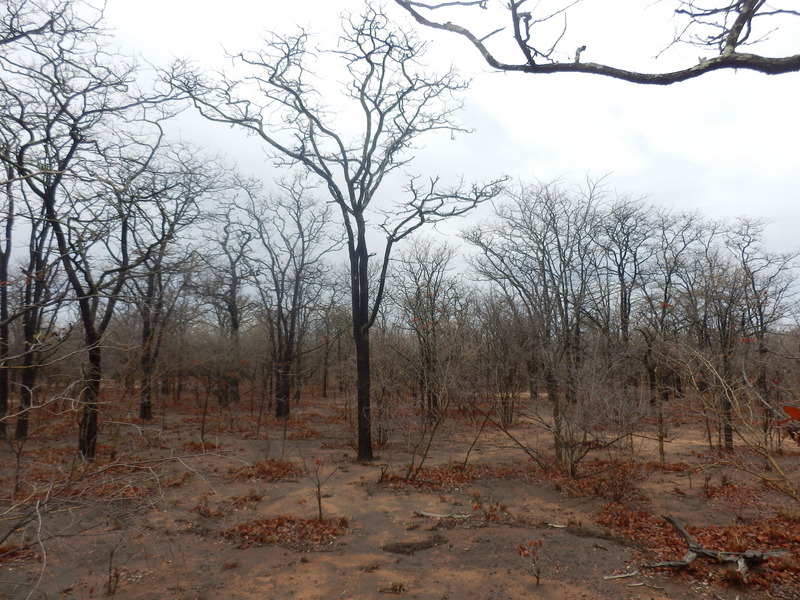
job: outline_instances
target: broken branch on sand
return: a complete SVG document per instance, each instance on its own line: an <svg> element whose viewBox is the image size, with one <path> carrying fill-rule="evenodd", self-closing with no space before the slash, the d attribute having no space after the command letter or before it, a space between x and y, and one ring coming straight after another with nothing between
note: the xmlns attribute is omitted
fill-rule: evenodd
<svg viewBox="0 0 800 600"><path fill-rule="evenodd" d="M777 549L763 552L750 549L740 552L732 552L711 550L701 546L679 521L675 517L668 515L663 518L674 527L686 542L688 547L683 559L674 561L664 561L644 566L648 568L682 568L687 567L700 556L710 558L720 563L731 565L744 579L751 568L760 564L769 558L788 554L788 549Z"/></svg>

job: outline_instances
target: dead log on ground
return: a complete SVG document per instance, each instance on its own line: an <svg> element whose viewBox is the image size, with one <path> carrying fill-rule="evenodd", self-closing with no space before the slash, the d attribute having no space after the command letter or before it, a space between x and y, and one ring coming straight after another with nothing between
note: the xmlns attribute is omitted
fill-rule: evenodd
<svg viewBox="0 0 800 600"><path fill-rule="evenodd" d="M686 568L699 557L706 557L731 567L734 571L739 573L744 582L750 569L759 565L769 558L789 554L789 549L777 549L763 552L750 549L740 552L729 552L712 550L702 547L676 518L668 515L662 517L668 522L673 525L686 542L688 547L683 559L674 561L664 561L644 566L648 568Z"/></svg>

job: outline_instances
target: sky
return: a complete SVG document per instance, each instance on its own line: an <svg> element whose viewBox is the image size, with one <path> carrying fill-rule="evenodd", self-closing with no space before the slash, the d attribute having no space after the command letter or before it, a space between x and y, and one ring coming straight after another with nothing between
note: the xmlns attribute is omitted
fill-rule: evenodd
<svg viewBox="0 0 800 600"><path fill-rule="evenodd" d="M653 203L679 210L697 210L709 217L734 218L742 214L767 220L767 244L773 251L786 252L800 249L800 74L769 76L744 71L715 73L668 87L641 86L591 75L532 75L491 72L471 46L455 36L427 31L411 23L405 13L387 1L389 15L430 41L428 60L434 69L454 65L472 81L460 122L473 133L427 137L408 170L416 175L483 180L505 175L522 180L560 180L567 185L578 185L588 177L601 178L614 193L647 198ZM159 65L176 58L187 58L211 71L225 67L224 50L233 52L257 47L261 36L269 31L292 33L299 25L322 36L338 33L340 13L360 8L361 0L224 0L107 0L107 25L114 30L113 43ZM587 45L583 60L606 61L646 70L665 69L697 61L698 49L676 45L654 58L668 46L673 33L668 2L587 0L569 26L564 48ZM239 133L185 117L182 136L199 144L210 144L247 168L258 169L265 159L253 140L243 141ZM787 27L772 36L766 50L775 54L800 51L786 40L800 39L800 29ZM460 223L442 229L453 233Z"/></svg>

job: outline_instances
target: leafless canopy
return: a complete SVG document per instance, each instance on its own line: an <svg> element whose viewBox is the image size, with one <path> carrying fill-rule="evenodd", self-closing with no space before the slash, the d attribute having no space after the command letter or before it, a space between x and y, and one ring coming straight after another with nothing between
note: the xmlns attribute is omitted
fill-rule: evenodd
<svg viewBox="0 0 800 600"><path fill-rule="evenodd" d="M48 36L65 36L69 35L81 37L97 32L98 19L102 11L85 6L75 0L5 0L0 7L0 47L9 46L27 39L36 39ZM81 15L76 14L76 8L80 5Z"/></svg>
<svg viewBox="0 0 800 600"><path fill-rule="evenodd" d="M800 54L773 57L742 51L745 47L753 47L762 43L781 26L800 15L796 2L785 0L662 0L673 4L675 34L670 44L685 43L701 48L705 54L697 63L674 71L649 73L581 60L581 54L587 50L586 46L560 51L567 30L568 14L582 0L561 0L555 3L541 0L528 4L528 0L470 0L443 2L408 0L394 0L422 25L462 36L475 46L489 65L497 70L538 74L563 73L583 73L603 75L635 83L665 85L687 80L719 69L747 69L769 74L784 74L800 70ZM508 39L513 37L516 59L508 62L500 57L501 47ZM488 15L496 15L502 11L500 18L505 24L498 27L488 26L486 31L464 23L493 22ZM482 20L476 22L476 10L488 12Z"/></svg>

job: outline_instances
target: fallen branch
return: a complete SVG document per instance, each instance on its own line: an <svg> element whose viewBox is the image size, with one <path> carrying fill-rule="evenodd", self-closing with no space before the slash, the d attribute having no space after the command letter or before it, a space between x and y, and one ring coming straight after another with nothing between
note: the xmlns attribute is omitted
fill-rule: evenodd
<svg viewBox="0 0 800 600"><path fill-rule="evenodd" d="M434 518L443 519L447 518L460 519L466 519L471 517L475 515L469 514L456 514L452 513L442 514L433 513L425 511L416 510L413 515L428 518Z"/></svg>
<svg viewBox="0 0 800 600"><path fill-rule="evenodd" d="M627 573L612 575L607 575L602 578L605 580L610 580L631 577L639 575L639 571L633 571Z"/></svg>
<svg viewBox="0 0 800 600"><path fill-rule="evenodd" d="M732 565L735 571L740 573L744 581L751 568L759 565L769 558L789 554L789 549L779 549L763 552L750 549L740 552L729 552L712 550L702 547L678 520L671 516L663 516L665 520L672 525L685 540L688 548L682 560L664 561L644 566L648 568L683 568L687 567L700 556L710 558L720 563Z"/></svg>
<svg viewBox="0 0 800 600"><path fill-rule="evenodd" d="M437 534L431 536L426 540L415 542L400 542L387 544L381 547L383 551L396 554L411 555L416 552L428 549L448 543L448 539L443 536Z"/></svg>
<svg viewBox="0 0 800 600"><path fill-rule="evenodd" d="M658 590L662 590L665 588L664 587L651 584L642 582L637 582L639 583L628 584L627 588L628 587L645 587Z"/></svg>

